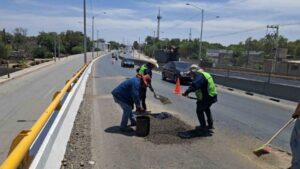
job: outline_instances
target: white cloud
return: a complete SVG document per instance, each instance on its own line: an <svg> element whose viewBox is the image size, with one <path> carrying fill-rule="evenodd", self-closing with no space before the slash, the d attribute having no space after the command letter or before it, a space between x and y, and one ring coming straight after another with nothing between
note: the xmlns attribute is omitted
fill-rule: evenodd
<svg viewBox="0 0 300 169"><path fill-rule="evenodd" d="M204 36L205 40L217 41L225 43L242 41L249 36L258 37L264 36L267 24L291 23L295 23L299 17L300 1L296 0L288 0L284 1L278 0L232 0L226 3L196 2L189 2L205 9ZM133 39L137 39L141 34L146 35L152 35L154 30L156 30L156 17L157 9L160 5L163 14L163 18L161 24L162 36L172 38L178 37L186 39L189 28L193 29L194 35L198 35L200 31L200 18L198 15L197 20L184 19L184 17L195 14L197 9L186 5L186 1L172 0L170 1L164 1L158 4L150 2L137 2L144 7L130 9L124 8L98 8L94 7L93 14L89 9L87 18L88 28L88 32L90 35L91 15L98 15L95 20L95 30L99 29L107 39L115 39L128 36ZM29 34L34 35L41 31L64 31L68 29L77 30L82 30L82 24L77 23L82 20L82 7L73 5L63 7L50 5L32 0L14 0L14 2L19 4L27 2L30 2L29 7L33 4L43 6L42 12L40 8L32 11L17 11L5 9L0 7L0 26L8 28L11 30L17 27L23 27L27 28ZM299 38L300 32L299 25L293 26L280 27L280 33L291 39L295 39ZM209 38L211 36L241 31L258 27L262 28L252 32L247 32L239 34L234 34L230 36L217 36L213 38ZM209 17L214 16L217 12L222 18L214 20L209 20ZM290 15L296 17L291 19ZM210 12L214 14L209 16ZM105 16L102 12L106 12Z"/></svg>

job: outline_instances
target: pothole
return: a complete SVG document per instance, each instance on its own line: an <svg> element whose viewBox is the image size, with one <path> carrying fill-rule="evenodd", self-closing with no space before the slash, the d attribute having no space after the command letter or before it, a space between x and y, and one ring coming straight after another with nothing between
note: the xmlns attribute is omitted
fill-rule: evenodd
<svg viewBox="0 0 300 169"><path fill-rule="evenodd" d="M178 144L191 143L196 140L200 139L202 137L197 137L190 139L183 139L179 137L178 136L178 132L182 132L184 131L191 130L195 127L193 127L187 124L178 118L168 113L164 112L162 113L151 114L149 115L150 119L150 132L148 136L145 139L155 144Z"/></svg>

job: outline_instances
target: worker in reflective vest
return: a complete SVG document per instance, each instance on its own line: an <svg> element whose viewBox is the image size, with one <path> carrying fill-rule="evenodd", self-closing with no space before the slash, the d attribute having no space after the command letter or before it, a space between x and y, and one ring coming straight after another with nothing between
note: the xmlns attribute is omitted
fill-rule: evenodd
<svg viewBox="0 0 300 169"><path fill-rule="evenodd" d="M149 75L152 79L152 70L154 67L158 67L158 66L157 62L150 60L150 62L145 64L144 64L137 69L137 73L141 75ZM146 99L147 88L146 87L142 87L140 91L140 99L142 104L141 104L143 109L146 111L147 110ZM151 84L151 82L148 86L151 91L154 92L154 90Z"/></svg>
<svg viewBox="0 0 300 169"><path fill-rule="evenodd" d="M213 124L213 120L210 108L213 103L217 102L217 92L215 84L211 75L208 73L199 68L197 65L193 64L190 68L190 73L193 79L192 83L189 87L182 95L187 97L189 93L194 92L197 98L197 106L196 110L197 116L200 124L201 125L196 127L197 130L205 130L210 129L208 130L214 129ZM205 116L206 115L208 126L206 125Z"/></svg>

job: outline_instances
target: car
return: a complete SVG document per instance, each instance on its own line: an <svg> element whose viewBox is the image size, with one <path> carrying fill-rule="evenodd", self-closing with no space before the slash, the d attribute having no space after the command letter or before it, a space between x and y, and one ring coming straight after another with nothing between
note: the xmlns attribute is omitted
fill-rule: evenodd
<svg viewBox="0 0 300 169"><path fill-rule="evenodd" d="M124 58L121 63L121 67L129 67L133 68L134 66L134 61L133 61L129 59Z"/></svg>
<svg viewBox="0 0 300 169"><path fill-rule="evenodd" d="M162 80L166 80L168 79L174 82L176 82L177 78L181 79L180 80L180 82L191 82L192 80L191 76L188 74L189 68L192 64L188 62L176 61L173 61L169 62L162 67Z"/></svg>

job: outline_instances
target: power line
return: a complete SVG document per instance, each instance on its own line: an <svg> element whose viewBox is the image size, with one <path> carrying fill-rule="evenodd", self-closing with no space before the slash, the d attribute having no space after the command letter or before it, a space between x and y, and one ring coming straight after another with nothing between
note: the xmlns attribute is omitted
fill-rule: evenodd
<svg viewBox="0 0 300 169"><path fill-rule="evenodd" d="M204 37L207 38L211 38L220 37L234 35L243 33L250 32L263 29L267 28L264 26L260 26L262 27L257 27L249 29L247 29L239 31L228 33L218 34L210 36Z"/></svg>
<svg viewBox="0 0 300 169"><path fill-rule="evenodd" d="M239 31L228 33L218 34L210 36L204 37L206 38L210 38L221 37L233 35L244 33L255 31L264 29L267 27L265 26L259 26L261 27L256 27L252 28ZM278 24L276 25L283 26L289 26L300 25L300 23L286 23L284 24Z"/></svg>
<svg viewBox="0 0 300 169"><path fill-rule="evenodd" d="M198 13L185 19L183 21L172 26L173 27L168 29L172 29L172 30L177 27L182 25L187 22L191 19L192 19L202 14L200 13Z"/></svg>

